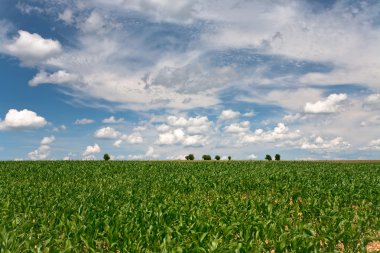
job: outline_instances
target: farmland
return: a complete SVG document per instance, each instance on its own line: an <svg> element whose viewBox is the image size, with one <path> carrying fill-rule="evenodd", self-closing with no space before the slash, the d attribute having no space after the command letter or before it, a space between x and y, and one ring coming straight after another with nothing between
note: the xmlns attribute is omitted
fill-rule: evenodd
<svg viewBox="0 0 380 253"><path fill-rule="evenodd" d="M242 161L220 162L214 161L208 162L146 161L142 162L108 161L43 161L37 162L0 162L0 252L198 252L344 252L365 252L369 244L380 241L380 163L300 162L252 162Z"/></svg>

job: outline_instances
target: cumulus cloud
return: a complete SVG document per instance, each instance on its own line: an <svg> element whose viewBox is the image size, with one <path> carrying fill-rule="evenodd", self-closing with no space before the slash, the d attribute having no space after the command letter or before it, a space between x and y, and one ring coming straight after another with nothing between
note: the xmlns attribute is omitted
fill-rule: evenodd
<svg viewBox="0 0 380 253"><path fill-rule="evenodd" d="M104 139L114 139L118 138L121 134L120 132L111 127L105 127L100 129L99 129L95 132L94 136L95 138Z"/></svg>
<svg viewBox="0 0 380 253"><path fill-rule="evenodd" d="M84 156L83 159L84 160L91 161L92 160L96 160L96 156L94 155L86 155L88 156Z"/></svg>
<svg viewBox="0 0 380 253"><path fill-rule="evenodd" d="M188 133L193 134L197 134L204 133L210 130L210 128L212 124L206 116L199 116L187 118L174 116L168 116L167 119L167 123L169 126L176 127L182 127L186 128Z"/></svg>
<svg viewBox="0 0 380 253"><path fill-rule="evenodd" d="M50 149L51 149L50 145L55 141L55 137L53 136L48 136L46 137L45 137L41 140L39 148L35 150L28 153L28 158L32 160L44 160L48 158L50 154Z"/></svg>
<svg viewBox="0 0 380 253"><path fill-rule="evenodd" d="M43 127L47 124L47 122L44 117L39 116L34 112L26 109L19 111L15 109L10 109L6 115L4 120L2 122L0 119L0 130L7 130L28 129L35 129Z"/></svg>
<svg viewBox="0 0 380 253"><path fill-rule="evenodd" d="M36 86L40 84L52 83L53 84L68 84L76 82L80 79L77 75L68 73L64 70L60 70L56 72L55 73L49 74L44 71L41 71L34 76L32 80L29 81L29 85L32 86Z"/></svg>
<svg viewBox="0 0 380 253"><path fill-rule="evenodd" d="M254 117L255 115L256 114L252 111L250 112L245 113L244 112L243 117Z"/></svg>
<svg viewBox="0 0 380 253"><path fill-rule="evenodd" d="M240 112L231 110L232 109L227 109L229 110L223 110L220 115L219 118L221 120L228 120L238 118L241 114Z"/></svg>
<svg viewBox="0 0 380 253"><path fill-rule="evenodd" d="M121 137L119 138L121 139L116 140L113 144L114 147L120 148L121 144L126 141L127 143L132 144L140 144L144 142L144 140L140 132L136 131L129 135L126 134L120 135L120 132L117 136Z"/></svg>
<svg viewBox="0 0 380 253"><path fill-rule="evenodd" d="M99 145L95 143L93 146L90 145L86 147L85 151L83 152L83 156L86 157L90 155L97 154L95 153L100 153L101 151L101 149Z"/></svg>
<svg viewBox="0 0 380 253"><path fill-rule="evenodd" d="M159 155L155 153L155 149L151 146L149 146L147 152L146 150L145 157L147 158L154 159L159 157Z"/></svg>
<svg viewBox="0 0 380 253"><path fill-rule="evenodd" d="M143 143L143 138L139 132L135 132L130 135L129 135L125 138L128 143L133 144L138 144Z"/></svg>
<svg viewBox="0 0 380 253"><path fill-rule="evenodd" d="M156 153L154 147L150 145L145 153L146 154L132 154L128 155L128 159L131 160L135 160L152 159L156 159L160 157L160 155Z"/></svg>
<svg viewBox="0 0 380 253"><path fill-rule="evenodd" d="M239 123L234 123L225 127L224 130L227 133L241 133L248 132L250 127L250 122L248 121L244 121Z"/></svg>
<svg viewBox="0 0 380 253"><path fill-rule="evenodd" d="M41 145L49 145L55 141L55 136L50 136L48 137L44 137L41 142Z"/></svg>
<svg viewBox="0 0 380 253"><path fill-rule="evenodd" d="M347 98L347 94L331 94L324 100L318 101L315 103L306 103L304 110L305 113L317 114L322 113L334 113L338 112L338 110L344 100L345 101Z"/></svg>
<svg viewBox="0 0 380 253"><path fill-rule="evenodd" d="M156 128L158 132L168 132L166 131L170 130L170 126L169 126L165 124L162 124L156 127Z"/></svg>
<svg viewBox="0 0 380 253"><path fill-rule="evenodd" d="M240 136L239 141L241 143L253 143L268 142L272 142L282 140L282 141L287 140L291 140L296 139L301 137L301 134L299 130L294 131L290 131L289 128L282 123L278 123L276 127L273 130L265 131L262 129L258 129L254 131L256 132L251 133L243 134Z"/></svg>
<svg viewBox="0 0 380 253"><path fill-rule="evenodd" d="M110 117L105 119L104 118L102 122L104 123L113 124L121 123L125 122L125 119L124 118L120 118L118 119L113 116Z"/></svg>
<svg viewBox="0 0 380 253"><path fill-rule="evenodd" d="M248 157L249 160L256 160L257 158L258 157L254 154L250 154Z"/></svg>
<svg viewBox="0 0 380 253"><path fill-rule="evenodd" d="M37 149L33 151L28 153L28 158L32 160L46 160L44 159L48 158L49 154L46 149L42 150L40 149L41 148Z"/></svg>
<svg viewBox="0 0 380 253"><path fill-rule="evenodd" d="M114 147L119 148L120 148L120 147L123 142L123 140L116 140L113 144Z"/></svg>
<svg viewBox="0 0 380 253"><path fill-rule="evenodd" d="M82 119L78 119L73 123L76 125L82 125L91 124L95 122L93 119L83 118Z"/></svg>
<svg viewBox="0 0 380 253"><path fill-rule="evenodd" d="M42 38L39 34L34 33L30 33L26 31L19 30L18 32L19 36L11 43L6 45L5 49L8 54L18 57L24 65L32 66L40 62L61 52L62 50L61 44L55 40Z"/></svg>
<svg viewBox="0 0 380 253"><path fill-rule="evenodd" d="M74 153L70 152L65 156L64 155L63 160L67 161L70 160L74 159L77 155Z"/></svg>
<svg viewBox="0 0 380 253"><path fill-rule="evenodd" d="M346 149L350 148L351 145L341 137L338 137L328 140L323 139L321 136L316 136L314 139L310 140L304 140L301 144L301 149L314 150L335 151Z"/></svg>
<svg viewBox="0 0 380 253"><path fill-rule="evenodd" d="M158 139L155 143L161 145L166 145L181 144L185 146L203 146L208 144L208 136L200 135L187 135L184 131L184 130L179 128L165 133L159 134Z"/></svg>
<svg viewBox="0 0 380 253"><path fill-rule="evenodd" d="M164 145L171 145L178 144L186 146L206 146L209 142L209 137L210 131L212 124L207 117L203 116L189 117L189 118L173 116L168 116L165 124L160 125L156 128L159 132L158 138L155 144Z"/></svg>
<svg viewBox="0 0 380 253"><path fill-rule="evenodd" d="M54 133L55 132L58 132L67 130L67 127L66 126L62 124L63 125L60 125L56 127L53 128Z"/></svg>
<svg viewBox="0 0 380 253"><path fill-rule="evenodd" d="M297 113L293 114L288 114L283 117L283 120L286 122L294 122L299 120L303 117L302 116L300 113Z"/></svg>

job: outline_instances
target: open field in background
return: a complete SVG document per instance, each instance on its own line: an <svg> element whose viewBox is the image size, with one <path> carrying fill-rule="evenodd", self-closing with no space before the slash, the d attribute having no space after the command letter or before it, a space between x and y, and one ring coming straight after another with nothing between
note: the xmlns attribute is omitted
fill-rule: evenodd
<svg viewBox="0 0 380 253"><path fill-rule="evenodd" d="M367 252L380 241L380 164L375 162L254 162L242 161L220 162L195 162L157 161L152 162L98 161L48 161L44 162L0 162L0 252L197 252L344 252Z"/></svg>

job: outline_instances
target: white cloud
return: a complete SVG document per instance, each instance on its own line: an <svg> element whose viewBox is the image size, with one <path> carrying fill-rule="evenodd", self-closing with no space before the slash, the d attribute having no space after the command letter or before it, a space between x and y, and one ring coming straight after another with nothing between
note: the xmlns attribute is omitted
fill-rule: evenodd
<svg viewBox="0 0 380 253"><path fill-rule="evenodd" d="M50 145L55 141L55 137L53 136L47 136L49 137L45 137L41 140L39 148L35 150L28 153L28 158L32 160L44 160L48 158L50 154L50 149L52 148L48 145Z"/></svg>
<svg viewBox="0 0 380 253"><path fill-rule="evenodd" d="M86 157L90 155L97 154L95 153L100 153L101 151L101 149L99 145L95 143L93 146L90 145L86 147L85 151L83 152L83 156Z"/></svg>
<svg viewBox="0 0 380 253"><path fill-rule="evenodd" d="M273 130L265 131L261 129L257 129L254 133L250 133L242 134L239 139L240 144L241 143L250 143L271 142L277 141L292 140L297 139L301 137L301 134L299 130L294 131L290 131L288 127L287 127L282 123L278 123L276 127Z"/></svg>
<svg viewBox="0 0 380 253"><path fill-rule="evenodd" d="M363 105L364 107L364 108L372 110L380 110L380 93L370 94L365 100Z"/></svg>
<svg viewBox="0 0 380 253"><path fill-rule="evenodd" d="M73 21L73 13L71 9L66 9L61 13L59 13L58 19L63 21L68 24L71 24Z"/></svg>
<svg viewBox="0 0 380 253"><path fill-rule="evenodd" d="M58 132L67 130L67 127L66 126L62 124L63 125L60 125L56 127L53 128L54 133L55 132Z"/></svg>
<svg viewBox="0 0 380 253"><path fill-rule="evenodd" d="M136 126L138 127L134 127L133 130L134 132L138 132L145 131L147 128L147 126Z"/></svg>
<svg viewBox="0 0 380 253"><path fill-rule="evenodd" d="M120 132L111 127L105 127L100 129L99 129L95 132L94 136L95 138L104 139L114 139L118 138L121 134Z"/></svg>
<svg viewBox="0 0 380 253"><path fill-rule="evenodd" d="M321 136L316 136L314 139L310 140L304 140L301 144L301 149L314 150L315 150L336 151L350 148L351 145L348 142L344 141L342 137L338 137L328 140L323 139Z"/></svg>
<svg viewBox="0 0 380 253"><path fill-rule="evenodd" d="M170 126L169 126L165 124L162 124L156 127L157 131L162 132L166 132L170 130Z"/></svg>
<svg viewBox="0 0 380 253"><path fill-rule="evenodd" d="M42 13L43 11L43 9L39 7L35 6L32 6L28 4L19 2L16 4L16 8L22 12L24 14L30 14L34 12L37 13Z"/></svg>
<svg viewBox="0 0 380 253"><path fill-rule="evenodd" d="M173 116L168 116L166 120L166 124L162 124L156 128L159 133L158 138L156 141L156 144L163 145L173 145L177 144L187 146L203 146L207 145L210 141L209 135L212 134L211 127L213 122L209 121L207 117L203 116L189 117L189 118Z"/></svg>
<svg viewBox="0 0 380 253"><path fill-rule="evenodd" d="M360 149L361 150L372 150L376 151L380 150L380 139L374 139L376 140L371 140L368 144L368 145Z"/></svg>
<svg viewBox="0 0 380 253"><path fill-rule="evenodd" d="M169 116L168 115L167 121L169 125L179 127L183 127L188 125L188 120L183 117Z"/></svg>
<svg viewBox="0 0 380 253"><path fill-rule="evenodd" d="M80 25L80 29L85 32L95 32L100 30L105 24L102 15L95 11L92 11L91 13L85 21L85 22Z"/></svg>
<svg viewBox="0 0 380 253"><path fill-rule="evenodd" d="M299 120L303 117L302 116L300 113L297 113L293 114L288 114L283 117L283 120L286 122L294 122Z"/></svg>
<svg viewBox="0 0 380 253"><path fill-rule="evenodd" d="M93 119L83 118L82 119L78 119L73 123L76 125L82 125L91 124L95 122Z"/></svg>
<svg viewBox="0 0 380 253"><path fill-rule="evenodd" d="M256 114L252 111L250 112L245 113L244 112L243 117L254 117L255 115Z"/></svg>
<svg viewBox="0 0 380 253"><path fill-rule="evenodd" d="M182 129L176 129L176 130L165 133L159 134L157 142L157 144L162 145L170 145L178 143L182 141L183 141L185 133L184 132Z"/></svg>
<svg viewBox="0 0 380 253"><path fill-rule="evenodd" d="M39 34L34 33L32 34L26 31L18 30L19 37L15 38L13 42L7 45L5 45L5 49L8 54L18 57L24 65L30 66L34 65L38 63L61 52L62 50L61 44L57 41L50 39L46 39L42 38Z"/></svg>
<svg viewBox="0 0 380 253"><path fill-rule="evenodd" d="M116 140L113 144L114 147L119 148L120 148L120 147L123 142L123 140Z"/></svg>
<svg viewBox="0 0 380 253"><path fill-rule="evenodd" d="M159 155L155 153L155 151L153 147L151 146L149 146L147 152L146 150L145 157L147 158L151 158L155 159L159 157Z"/></svg>
<svg viewBox="0 0 380 253"><path fill-rule="evenodd" d="M241 114L240 112L231 110L232 109L227 109L229 110L223 110L220 115L219 118L221 120L228 120L238 118Z"/></svg>
<svg viewBox="0 0 380 253"><path fill-rule="evenodd" d="M364 121L360 122L360 126L362 127L366 127L379 126L380 124L380 115L374 115L376 116L371 116L366 118Z"/></svg>
<svg viewBox="0 0 380 253"><path fill-rule="evenodd" d="M338 112L338 110L342 103L344 101L348 98L346 94L331 94L324 100L318 101L315 103L306 103L304 110L305 113L310 113L314 114L323 113L334 113Z"/></svg>
<svg viewBox="0 0 380 253"><path fill-rule="evenodd" d="M227 133L241 133L248 132L250 127L250 122L248 121L244 121L239 123L234 123L225 127L224 130Z"/></svg>
<svg viewBox="0 0 380 253"><path fill-rule="evenodd" d="M212 124L211 123L206 116L199 116L187 118L181 117L172 116L168 116L167 119L167 123L169 126L176 127L182 127L186 128L187 133L192 134L196 134L205 133L209 131ZM162 130L167 127L163 126L159 129Z"/></svg>
<svg viewBox="0 0 380 253"><path fill-rule="evenodd" d="M104 118L102 122L104 123L113 124L122 123L126 121L124 120L126 119L122 118L117 119L113 116L110 117L105 119Z"/></svg>
<svg viewBox="0 0 380 253"><path fill-rule="evenodd" d="M49 145L55 141L55 136L51 136L49 137L44 137L41 142L41 145Z"/></svg>
<svg viewBox="0 0 380 253"><path fill-rule="evenodd" d="M322 91L321 89L307 88L303 87L303 88L271 89L265 90L261 92L256 92L255 87L252 87L252 92L248 92L248 94L236 98L240 101L254 103L267 104L279 106L287 110L297 111L302 110L305 104L310 101L321 99Z"/></svg>
<svg viewBox="0 0 380 253"><path fill-rule="evenodd" d="M187 159L184 157L188 155L178 154L180 155L168 156L165 158L168 160L183 160Z"/></svg>
<svg viewBox="0 0 380 253"><path fill-rule="evenodd" d="M189 135L184 138L183 143L184 146L205 146L209 143L209 139L208 136L200 135Z"/></svg>
<svg viewBox="0 0 380 253"><path fill-rule="evenodd" d="M232 9L227 1L220 1L204 14L206 18L213 18L219 20L219 25L213 33L204 34L204 39L212 47L217 47L221 49L230 48L253 48L274 55L279 55L289 58L315 62L332 63L335 68L329 72L324 71L305 75L301 82L311 84L322 84L363 83L373 87L378 86L380 61L377 56L380 52L378 45L380 41L379 26L373 25L378 18L374 13L378 12L380 5L376 3L367 3L347 1L336 2L329 8L313 11L310 3L299 1L284 2L280 1L239 1Z"/></svg>
<svg viewBox="0 0 380 253"><path fill-rule="evenodd" d="M113 156L115 155L110 155L110 160L125 160L125 156L123 155Z"/></svg>
<svg viewBox="0 0 380 253"><path fill-rule="evenodd" d="M5 130L26 129L34 129L44 127L47 123L47 122L43 117L39 116L34 112L26 109L19 111L15 109L10 109L6 115L4 120L2 122L0 119L0 130Z"/></svg>
<svg viewBox="0 0 380 253"><path fill-rule="evenodd" d="M177 129L173 130L172 130L168 132L159 134L158 138L159 139L155 142L160 145L166 145L181 144L185 146L204 146L208 144L209 140L208 136L202 135L190 135L186 134L184 130L180 128Z"/></svg>
<svg viewBox="0 0 380 253"><path fill-rule="evenodd" d="M257 158L258 157L254 154L250 154L248 157L249 160L256 160Z"/></svg>
<svg viewBox="0 0 380 253"><path fill-rule="evenodd" d="M131 160L143 160L144 159L144 155L140 154L135 154L137 155L128 155L128 159Z"/></svg>
<svg viewBox="0 0 380 253"><path fill-rule="evenodd" d="M83 159L84 160L91 160L89 161L93 160L96 160L96 157L93 155L86 155L88 156L84 156Z"/></svg>
<svg viewBox="0 0 380 253"><path fill-rule="evenodd" d="M138 144L143 143L143 138L139 132L135 132L133 133L126 138L127 142L131 144Z"/></svg>
<svg viewBox="0 0 380 253"><path fill-rule="evenodd" d="M62 159L66 161L68 160L71 160L77 156L77 155L71 152L70 152Z"/></svg>
<svg viewBox="0 0 380 253"><path fill-rule="evenodd" d="M68 73L64 70L60 70L54 73L50 74L49 74L44 71L41 71L34 76L33 79L29 81L29 85L34 86L41 84L51 83L52 84L67 84L74 83L80 80L80 79L77 75Z"/></svg>
<svg viewBox="0 0 380 253"><path fill-rule="evenodd" d="M132 0L127 2L123 1L117 1L97 0L94 1L95 5L101 4L107 7L114 8L118 10L124 10L128 11L132 10L136 11L141 12L145 15L148 15L154 19L159 22L163 21L168 22L185 23L189 23L193 21L196 11L197 7L201 2L197 0L196 1L190 0L175 1L175 2L167 0Z"/></svg>
<svg viewBox="0 0 380 253"><path fill-rule="evenodd" d="M49 154L45 151L47 150L40 150L38 149L28 153L28 158L32 160L45 160L48 156Z"/></svg>
<svg viewBox="0 0 380 253"><path fill-rule="evenodd" d="M160 155L156 153L154 147L150 145L145 153L146 154L132 154L128 155L128 159L131 160L136 160L151 159L155 159L159 158Z"/></svg>

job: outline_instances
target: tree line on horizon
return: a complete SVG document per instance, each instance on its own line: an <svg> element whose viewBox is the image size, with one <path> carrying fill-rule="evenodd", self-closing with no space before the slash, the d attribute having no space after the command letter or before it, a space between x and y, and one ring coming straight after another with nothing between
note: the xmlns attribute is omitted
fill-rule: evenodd
<svg viewBox="0 0 380 253"><path fill-rule="evenodd" d="M195 160L195 158L194 154L190 154L186 156L185 155L185 159L190 161ZM202 159L205 160L212 160L212 157L209 155L202 155ZM110 155L107 153L105 153L103 157L104 160L107 161L111 159ZM268 161L272 161L273 160L271 155L267 154L264 159ZM281 157L280 154L276 154L275 156L275 160L278 161L280 161ZM215 155L214 159L218 161L222 158L218 155ZM229 156L227 157L229 161L233 159L231 158L233 157Z"/></svg>

